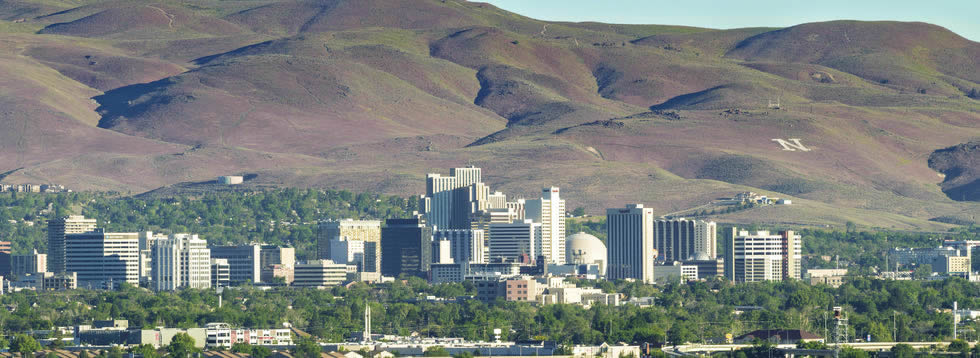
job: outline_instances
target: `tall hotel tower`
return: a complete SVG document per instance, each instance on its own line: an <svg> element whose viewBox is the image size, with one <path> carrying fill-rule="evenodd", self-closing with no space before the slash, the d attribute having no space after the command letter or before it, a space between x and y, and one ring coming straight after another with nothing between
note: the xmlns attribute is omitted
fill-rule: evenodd
<svg viewBox="0 0 980 358"><path fill-rule="evenodd" d="M632 278L644 283L654 283L654 218L652 208L644 208L642 204L631 204L624 208L615 208L607 209L607 244L608 248L607 271L607 277L611 280Z"/></svg>

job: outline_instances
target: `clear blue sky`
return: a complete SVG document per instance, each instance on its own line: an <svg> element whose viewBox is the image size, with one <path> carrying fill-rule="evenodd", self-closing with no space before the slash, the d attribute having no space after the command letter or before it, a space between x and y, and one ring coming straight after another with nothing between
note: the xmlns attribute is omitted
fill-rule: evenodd
<svg viewBox="0 0 980 358"><path fill-rule="evenodd" d="M833 20L887 20L927 22L945 27L973 41L980 41L980 0L824 0L810 1L788 0L682 0L678 1L656 0L481 0L506 10L537 19L553 21L592 21L612 23L682 25L723 29L745 27L785 27L802 23Z"/></svg>

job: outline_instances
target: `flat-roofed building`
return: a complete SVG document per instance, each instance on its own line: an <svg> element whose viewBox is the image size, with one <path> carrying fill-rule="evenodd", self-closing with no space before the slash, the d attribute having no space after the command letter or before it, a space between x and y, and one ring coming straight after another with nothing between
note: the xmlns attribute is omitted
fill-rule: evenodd
<svg viewBox="0 0 980 358"><path fill-rule="evenodd" d="M381 257L380 251L381 231L381 222L377 220L360 220L347 219L337 221L331 220L319 222L317 235L318 245L318 259L334 259L338 257L332 253L332 242L341 241L347 241L349 245L362 241L363 252L362 263L359 267L359 271L380 273Z"/></svg>
<svg viewBox="0 0 980 358"><path fill-rule="evenodd" d="M491 260L499 260L518 261L525 255L533 259L539 255L536 249L540 247L537 243L541 236L541 223L536 223L529 219L505 224L490 224L490 230L489 251Z"/></svg>
<svg viewBox="0 0 980 358"><path fill-rule="evenodd" d="M72 215L66 217L49 220L47 237L48 241L48 246L47 250L49 271L56 273L61 273L66 272L65 239L65 235L69 234L84 233L96 230L96 219L88 219L81 215Z"/></svg>
<svg viewBox="0 0 980 358"><path fill-rule="evenodd" d="M27 274L32 274L42 272L47 272L47 255L38 253L36 249L34 249L32 254L26 255L11 255L11 273L14 275L21 276Z"/></svg>
<svg viewBox="0 0 980 358"><path fill-rule="evenodd" d="M256 283L261 282L261 262L260 257L261 245L254 244L250 245L230 246L215 246L211 247L211 258L226 259L229 266L229 275L230 285L235 286L247 283Z"/></svg>
<svg viewBox="0 0 980 358"><path fill-rule="evenodd" d="M171 291L183 288L195 288L199 289L211 287L211 263L210 250L207 246L207 242L196 235L184 234L176 234L168 238L156 241L152 246L152 280L153 289L159 291Z"/></svg>
<svg viewBox="0 0 980 358"><path fill-rule="evenodd" d="M98 229L92 232L71 234L65 235L66 257L66 271L77 273L77 282L80 287L91 288L113 288L122 283L139 285L139 241L137 233L108 233Z"/></svg>
<svg viewBox="0 0 980 358"><path fill-rule="evenodd" d="M607 277L612 280L621 279L634 279L644 283L654 283L654 263L656 255L653 241L654 237L653 212L651 208L644 208L642 204L631 204L624 208L615 208L607 209Z"/></svg>
<svg viewBox="0 0 980 358"><path fill-rule="evenodd" d="M745 282L778 281L788 279L801 279L801 236L791 231L783 231L777 234L772 234L767 231L759 231L752 233L732 228L726 236L728 242L725 260L726 270L726 275L735 282Z"/></svg>
<svg viewBox="0 0 980 358"><path fill-rule="evenodd" d="M335 263L330 260L324 260L314 260L297 264L294 271L294 280L292 285L298 287L323 287L336 286L344 283L347 279L348 273L346 264Z"/></svg>

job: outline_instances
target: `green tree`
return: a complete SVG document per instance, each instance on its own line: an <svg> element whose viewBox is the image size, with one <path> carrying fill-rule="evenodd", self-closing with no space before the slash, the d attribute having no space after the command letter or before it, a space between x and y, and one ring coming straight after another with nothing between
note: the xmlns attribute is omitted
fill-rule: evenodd
<svg viewBox="0 0 980 358"><path fill-rule="evenodd" d="M441 346L432 346L424 351L423 356L428 357L449 357L451 356L445 348Z"/></svg>
<svg viewBox="0 0 980 358"><path fill-rule="evenodd" d="M22 354L31 354L35 352L39 351L43 348L41 346L34 338L24 334L16 334L10 344L10 351L14 352L18 352Z"/></svg>
<svg viewBox="0 0 980 358"><path fill-rule="evenodd" d="M140 355L144 358L159 358L161 355L153 345L149 344L144 344L130 348L130 353Z"/></svg>
<svg viewBox="0 0 980 358"><path fill-rule="evenodd" d="M232 345L230 350L233 352L238 353L252 354L253 348L253 346L247 343L236 343Z"/></svg>
<svg viewBox="0 0 980 358"><path fill-rule="evenodd" d="M582 207L577 207L572 211L572 215L576 217L581 217L585 215L585 209Z"/></svg>
<svg viewBox="0 0 980 358"><path fill-rule="evenodd" d="M464 351L462 352L452 356L454 358L474 358L474 357L473 353L466 351Z"/></svg>
<svg viewBox="0 0 980 358"><path fill-rule="evenodd" d="M933 272L932 265L928 264L924 264L917 267L913 273L914 277L919 280L927 278L931 276Z"/></svg>
<svg viewBox="0 0 980 358"><path fill-rule="evenodd" d="M964 358L969 357L970 350L970 346L967 342L962 339L956 339L951 341L948 347L947 346L947 351L952 352L956 352L960 353L960 356Z"/></svg>
<svg viewBox="0 0 980 358"><path fill-rule="evenodd" d="M253 346L252 349L251 356L254 358L266 358L272 355L272 351L267 347L263 346Z"/></svg>
<svg viewBox="0 0 980 358"><path fill-rule="evenodd" d="M294 355L300 358L319 358L320 354L322 350L320 345L312 339L308 338L300 338L296 343L294 349Z"/></svg>
<svg viewBox="0 0 980 358"><path fill-rule="evenodd" d="M111 358L122 358L123 354L122 349L118 346L112 346L109 350L108 357Z"/></svg>
<svg viewBox="0 0 980 358"><path fill-rule="evenodd" d="M846 358L869 358L870 356L868 352L863 350L858 349L848 346L843 346L840 352L839 357Z"/></svg>
<svg viewBox="0 0 980 358"><path fill-rule="evenodd" d="M175 358L188 358L192 353L196 353L198 350L195 346L195 341L191 336L186 333L178 333L172 338L171 342L166 349L170 357Z"/></svg>

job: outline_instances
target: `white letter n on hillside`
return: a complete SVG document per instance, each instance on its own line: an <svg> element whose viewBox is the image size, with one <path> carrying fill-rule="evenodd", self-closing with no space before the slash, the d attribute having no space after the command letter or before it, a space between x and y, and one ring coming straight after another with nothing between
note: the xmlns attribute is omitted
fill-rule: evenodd
<svg viewBox="0 0 980 358"><path fill-rule="evenodd" d="M799 150L804 152L808 152L812 150L803 145L798 138L790 138L789 141L781 139L771 139L776 142L782 146L782 150L787 151L794 151Z"/></svg>

